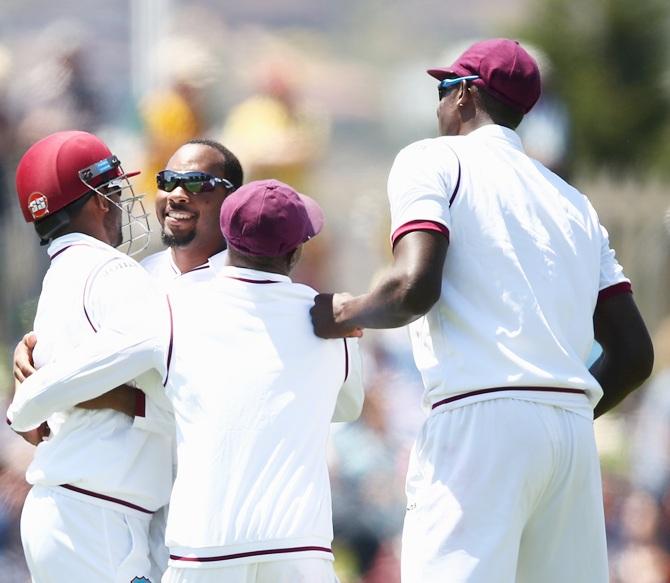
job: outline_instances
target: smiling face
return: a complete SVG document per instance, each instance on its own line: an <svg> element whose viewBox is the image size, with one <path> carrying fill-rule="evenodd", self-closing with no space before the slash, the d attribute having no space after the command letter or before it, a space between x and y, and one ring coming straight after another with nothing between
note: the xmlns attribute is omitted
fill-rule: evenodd
<svg viewBox="0 0 670 583"><path fill-rule="evenodd" d="M219 219L220 205L229 192L224 186L218 184L214 191L192 194L180 186L169 193L158 189L156 199L156 214L161 227L161 236L164 243L170 247L210 249L212 254L221 249L225 244L220 230ZM198 171L207 173L220 178L226 178L223 172L223 154L214 148L201 144L186 144L177 150L167 163L166 169L178 172Z"/></svg>

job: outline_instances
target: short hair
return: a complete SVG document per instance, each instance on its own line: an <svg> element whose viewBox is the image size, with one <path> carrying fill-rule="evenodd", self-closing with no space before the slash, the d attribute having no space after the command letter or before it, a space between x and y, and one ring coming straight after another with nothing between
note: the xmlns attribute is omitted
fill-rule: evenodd
<svg viewBox="0 0 670 583"><path fill-rule="evenodd" d="M502 102L489 93L485 88L478 87L478 94L480 99L480 103L496 124L507 127L511 129L516 129L521 122L524 116L523 112Z"/></svg>
<svg viewBox="0 0 670 583"><path fill-rule="evenodd" d="M231 182L236 190L242 185L244 176L242 167L237 157L230 150L220 143L214 140L202 138L196 138L187 142L187 144L204 145L216 150L223 156L223 161L219 167L225 178Z"/></svg>

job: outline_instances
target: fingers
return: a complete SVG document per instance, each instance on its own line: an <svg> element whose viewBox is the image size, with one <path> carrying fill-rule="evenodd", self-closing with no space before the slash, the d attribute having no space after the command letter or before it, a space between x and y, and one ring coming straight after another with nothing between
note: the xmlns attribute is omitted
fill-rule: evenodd
<svg viewBox="0 0 670 583"><path fill-rule="evenodd" d="M22 339L17 345L14 351L13 366L13 374L16 382L21 383L35 371L32 355L37 342L37 338L34 332L31 331L24 335Z"/></svg>
<svg viewBox="0 0 670 583"><path fill-rule="evenodd" d="M30 331L24 335L22 341L29 349L32 355L32 351L35 347L37 342L37 337L34 331Z"/></svg>
<svg viewBox="0 0 670 583"><path fill-rule="evenodd" d="M310 310L311 319L315 335L325 339L341 338L345 337L358 338L363 337L363 329L358 327L354 327L349 324L341 324L336 321L336 312L340 311L343 303L354 296L342 292L337 294L320 294L315 297L314 304Z"/></svg>

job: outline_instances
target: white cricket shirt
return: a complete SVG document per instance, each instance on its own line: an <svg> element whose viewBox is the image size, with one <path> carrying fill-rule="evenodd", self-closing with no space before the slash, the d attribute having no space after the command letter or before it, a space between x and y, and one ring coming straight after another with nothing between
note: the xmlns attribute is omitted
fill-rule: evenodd
<svg viewBox="0 0 670 583"><path fill-rule="evenodd" d="M174 317L174 351L166 388L177 417L178 469L170 504L166 537L171 555L171 566L202 567L235 563L313 557L331 558L332 525L330 488L326 460L326 446L331 418L339 401L335 420L352 420L359 415L363 398L356 340L321 340L313 334L309 313L316 291L281 275L227 266L210 285L194 285L170 293Z"/></svg>
<svg viewBox="0 0 670 583"><path fill-rule="evenodd" d="M81 371L86 367L87 352L92 344L114 344L123 333L125 338L133 338L147 320L163 322L162 339L170 341L166 296L156 293L147 274L134 260L96 239L82 234L68 234L55 240L47 249L52 262L45 276L34 325L38 340L33 356L38 371L23 383L8 410L8 417L14 429L24 431L33 428L48 419L52 435L38 446L26 476L28 483L63 487L69 494L126 512L150 513L166 503L169 497L171 482L171 462L169 405L164 395L161 375L148 367L129 374L122 366L93 384ZM113 410L84 410L73 406L134 378L147 397L147 402L155 406L155 418L148 424L141 409L134 419ZM79 381L64 388L57 383L76 376ZM109 363L124 356L113 351L107 355ZM161 354L167 350L161 347L156 351Z"/></svg>
<svg viewBox="0 0 670 583"><path fill-rule="evenodd" d="M313 335L309 313L316 291L280 275L226 266L214 280L206 270L192 273L194 285L178 286L171 294L170 317L160 310L147 309L148 316L132 334L94 335L80 353L73 353L33 374L32 392L41 395L56 391L66 395L100 394L111 378L117 385L123 374L131 376L150 369L169 371L166 389L177 419L178 471L170 503L167 537L173 564L190 567L304 557L331 558L332 525L330 491L326 462L326 443L331 421L353 420L361 413L363 394L357 340L322 340ZM170 477L162 482L169 487Z"/></svg>
<svg viewBox="0 0 670 583"><path fill-rule="evenodd" d="M599 293L630 292L630 284L609 245L608 237L587 197L524 153L519 137L512 129L488 124L467 135L423 140L412 144L398 153L388 179L393 241L413 230L438 230L450 239L444 268L441 298L426 315L408 326L415 360L424 380L424 407L455 407L481 400L506 396L561 406L589 416L603 392L585 364L593 342L593 314Z"/></svg>

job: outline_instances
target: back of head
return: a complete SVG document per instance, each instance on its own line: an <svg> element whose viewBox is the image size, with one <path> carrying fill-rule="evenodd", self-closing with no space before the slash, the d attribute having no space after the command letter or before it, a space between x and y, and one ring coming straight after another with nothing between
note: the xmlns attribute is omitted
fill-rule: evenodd
<svg viewBox="0 0 670 583"><path fill-rule="evenodd" d="M321 231L324 223L323 212L317 203L311 198L299 193L288 185L279 181L270 179L250 182L240 188L225 199L221 208L220 221L221 229L231 251L241 253L260 266L267 265L269 260L285 257Z"/></svg>
<svg viewBox="0 0 670 583"><path fill-rule="evenodd" d="M236 155L221 143L212 139L202 138L194 138L186 143L191 144L207 146L219 152L222 159L220 168L224 178L230 181L233 185L234 189L238 189L242 185L244 178L243 170L240 162Z"/></svg>
<svg viewBox="0 0 670 583"><path fill-rule="evenodd" d="M473 44L456 59L449 67L428 69L428 73L439 80L455 77L474 77L472 84L482 90L482 105L497 122L496 117L506 122L501 125L518 125L524 115L530 111L540 97L541 91L541 82L539 68L534 58L516 41L508 39L490 39Z"/></svg>

